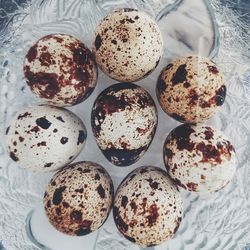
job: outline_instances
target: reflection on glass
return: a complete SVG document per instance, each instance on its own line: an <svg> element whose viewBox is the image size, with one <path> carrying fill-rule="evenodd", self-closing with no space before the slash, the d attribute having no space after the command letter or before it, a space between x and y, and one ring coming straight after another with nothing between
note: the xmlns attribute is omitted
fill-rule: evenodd
<svg viewBox="0 0 250 250"><path fill-rule="evenodd" d="M76 250L91 249L95 249L96 239L100 230L96 231L84 236L70 236L62 233L56 230L49 222L46 216L42 202L38 207L33 210L27 215L26 222L26 231L27 235L33 244L43 250L70 250L68 249Z"/></svg>
<svg viewBox="0 0 250 250"><path fill-rule="evenodd" d="M212 58L217 54L218 46L218 41L219 37L217 27L214 20L209 4L207 2L199 1L193 1L183 0L180 4L176 5L175 8L170 11L169 9L165 9L158 14L157 20L162 32L165 46L165 52L168 57L176 57L188 55L193 54L199 54L203 56L208 56Z"/></svg>

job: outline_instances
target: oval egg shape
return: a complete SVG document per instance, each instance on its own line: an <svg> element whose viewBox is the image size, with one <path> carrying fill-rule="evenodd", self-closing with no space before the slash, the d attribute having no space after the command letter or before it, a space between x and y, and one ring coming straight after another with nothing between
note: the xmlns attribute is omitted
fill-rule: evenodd
<svg viewBox="0 0 250 250"><path fill-rule="evenodd" d="M28 51L24 61L24 74L27 84L34 94L49 104L59 106L71 106L80 103L88 98L95 88L97 81L97 67L91 52L83 42L69 35L63 34L50 34L38 40Z"/></svg>
<svg viewBox="0 0 250 250"><path fill-rule="evenodd" d="M92 128L97 144L106 158L115 165L120 166L127 166L132 164L139 160L147 150L154 137L157 125L157 110L153 100L149 93L139 86L132 83L119 83L111 86L104 90L97 98L93 106L91 117L91 122Z"/></svg>
<svg viewBox="0 0 250 250"><path fill-rule="evenodd" d="M165 171L157 167L149 166L144 166L138 168L130 173L124 179L118 188L115 195L113 210L114 221L118 229L123 236L129 240L139 245L148 247L158 245L172 238L178 229L182 220L183 203L180 193Z"/></svg>
<svg viewBox="0 0 250 250"><path fill-rule="evenodd" d="M208 194L213 193L221 189L228 184L233 177L236 170L236 154L233 146L231 143L223 133L214 127L206 125L199 125L183 124L171 131L166 140L164 146L164 160L166 168L170 176L178 186L183 187L184 189L202 194Z"/></svg>
<svg viewBox="0 0 250 250"><path fill-rule="evenodd" d="M118 9L110 13L100 22L95 31L95 34L93 46L93 51L98 65L105 74L118 81L125 82L132 82L137 81L146 77L153 72L153 71L157 66L163 53L163 42L160 29L154 20L144 12L133 9L123 8L125 9Z"/></svg>
<svg viewBox="0 0 250 250"><path fill-rule="evenodd" d="M226 88L223 76L217 65L208 58L193 55L188 57L178 58L170 62L162 71L158 79L156 90L158 100L164 112L176 120L185 123L203 123L215 114L219 107L223 105L226 97Z"/></svg>
<svg viewBox="0 0 250 250"><path fill-rule="evenodd" d="M51 180L46 189L43 201L46 214L51 224L59 231L68 235L77 236L81 236L86 235L100 228L106 220L110 212L113 201L114 193L113 182L107 171L100 165L94 162L82 161L67 166L56 173Z"/></svg>
<svg viewBox="0 0 250 250"><path fill-rule="evenodd" d="M86 129L80 118L70 111L62 108L44 105L25 108L16 114L6 132L6 147L11 158L20 166L24 168L39 172L48 172L56 170L73 161L78 155L84 147L87 135Z"/></svg>

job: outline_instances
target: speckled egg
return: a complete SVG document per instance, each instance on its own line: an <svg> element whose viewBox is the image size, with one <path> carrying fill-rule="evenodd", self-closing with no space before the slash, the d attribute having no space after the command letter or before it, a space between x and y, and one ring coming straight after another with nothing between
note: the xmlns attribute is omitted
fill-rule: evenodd
<svg viewBox="0 0 250 250"><path fill-rule="evenodd" d="M157 123L157 112L156 107L152 98L143 88L131 83L119 83L111 86L104 90L97 98L93 106L91 118L92 129L98 145L106 158L112 163L118 166L128 166L138 161L147 150L155 134Z"/></svg>
<svg viewBox="0 0 250 250"><path fill-rule="evenodd" d="M58 106L69 106L77 104L85 100L92 92L96 86L97 78L97 68L91 52L83 43L70 35L62 34L52 34L42 38L30 48L25 58L24 65L24 74L28 85L35 94L50 104Z"/></svg>
<svg viewBox="0 0 250 250"><path fill-rule="evenodd" d="M203 194L207 194L215 192L227 185L234 175L236 168L236 156L234 148L230 142L225 136L224 134L215 128L207 125L196 125L184 124L172 130L165 141L164 150L164 157L165 165L171 178L176 182L176 184L190 191L198 192Z"/></svg>
<svg viewBox="0 0 250 250"><path fill-rule="evenodd" d="M44 105L46 106L36 106L26 108L15 115L6 131L6 147L11 158L19 165L24 168L40 172L48 172L56 170L74 160L84 147L87 135L86 129L82 121L73 113L65 109Z"/></svg>
<svg viewBox="0 0 250 250"><path fill-rule="evenodd" d="M105 73L115 80L127 82L139 80L147 76L155 69L159 62L163 52L163 43L160 30L154 20L145 13L134 9L119 9L107 15L96 28L93 49L97 63L104 73Z"/></svg>
<svg viewBox="0 0 250 250"><path fill-rule="evenodd" d="M173 118L181 122L194 123L206 121L208 119L216 112L217 108L223 104L226 96L226 87L222 75L215 64L210 59L196 56L188 56L190 57L185 57L174 60L163 69L159 77L156 90L158 99L161 106L164 111Z"/></svg>
<svg viewBox="0 0 250 250"><path fill-rule="evenodd" d="M171 181L166 172L159 168L148 166L138 168L129 174L123 181L118 188L115 197L113 211L114 220L119 231L129 240L141 246L153 246L158 245L172 238L176 232L182 219L182 210L183 208L181 196L175 185Z"/></svg>
<svg viewBox="0 0 250 250"><path fill-rule="evenodd" d="M43 200L47 216L51 224L58 230L63 233L74 236L80 236L88 234L96 230L101 227L107 218L111 209L112 201L113 203L114 192L112 180L106 170L95 162L81 162L75 163L62 169L57 173L55 175L50 182L45 192Z"/></svg>

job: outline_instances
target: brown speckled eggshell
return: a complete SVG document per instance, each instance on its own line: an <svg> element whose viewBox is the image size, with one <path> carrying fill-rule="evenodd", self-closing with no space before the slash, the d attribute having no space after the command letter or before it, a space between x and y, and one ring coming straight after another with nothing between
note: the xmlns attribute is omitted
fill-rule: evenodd
<svg viewBox="0 0 250 250"><path fill-rule="evenodd" d="M87 131L83 123L80 118L70 111L63 108L45 105L28 107L20 111L13 117L9 126L6 131L6 147L10 157L14 161L21 167L37 172L49 172L57 170L73 161L82 150L85 144L87 136Z"/></svg>
<svg viewBox="0 0 250 250"><path fill-rule="evenodd" d="M190 191L197 192L201 194L206 194L213 193L219 190L229 183L235 173L236 167L236 156L234 148L230 142L225 136L224 134L215 128L207 125L196 125L184 124L171 131L166 140L164 146L164 157L165 165L171 178L175 181L176 184Z"/></svg>
<svg viewBox="0 0 250 250"><path fill-rule="evenodd" d="M105 169L97 163L84 161L75 163L64 168L54 175L49 184L45 192L43 200L47 216L51 224L58 230L63 233L74 236L80 236L88 234L96 230L101 227L107 218L111 209L114 194L113 185L111 178Z"/></svg>
<svg viewBox="0 0 250 250"><path fill-rule="evenodd" d="M158 79L156 91L159 102L164 111L173 118L181 122L194 123L206 121L208 119L216 112L217 108L223 104L226 96L226 87L222 75L217 67L210 59L197 56L188 56L190 57L185 57L174 60L163 69Z"/></svg>
<svg viewBox="0 0 250 250"><path fill-rule="evenodd" d="M112 163L118 166L127 166L132 164L139 160L146 151L153 139L156 130L157 122L157 112L155 104L151 96L142 88L132 83L119 83L111 86L104 90L97 98L93 106L91 117L91 122L92 128L97 144L106 158Z"/></svg>
<svg viewBox="0 0 250 250"><path fill-rule="evenodd" d="M105 73L115 80L127 82L131 82L139 80L147 76L155 69L159 62L163 52L163 43L160 30L155 21L145 13L134 9L120 9L108 14L100 23L96 28L94 41L93 50L97 63L104 73Z"/></svg>
<svg viewBox="0 0 250 250"><path fill-rule="evenodd" d="M141 246L153 246L158 245L172 238L179 227L182 217L182 211L183 207L181 195L168 176L166 172L159 168L148 166L138 168L129 174L121 183L116 192L113 210L113 214L116 225L119 231L129 240Z"/></svg>
<svg viewBox="0 0 250 250"><path fill-rule="evenodd" d="M93 91L96 85L97 79L97 68L91 52L81 41L69 35L63 34L51 34L40 39L30 48L25 58L24 65L24 75L28 84L34 94L50 104L58 106L71 106L79 103L85 100Z"/></svg>

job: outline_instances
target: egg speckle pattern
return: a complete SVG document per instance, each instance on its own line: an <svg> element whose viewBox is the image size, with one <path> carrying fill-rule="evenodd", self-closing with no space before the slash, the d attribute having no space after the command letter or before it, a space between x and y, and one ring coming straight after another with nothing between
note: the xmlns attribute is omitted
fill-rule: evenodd
<svg viewBox="0 0 250 250"><path fill-rule="evenodd" d="M50 104L61 106L69 106L77 104L85 100L92 92L96 86L97 78L97 68L91 52L82 42L71 36L63 34L52 34L42 38L30 48L25 58L24 65L24 73L27 83L35 94Z"/></svg>
<svg viewBox="0 0 250 250"><path fill-rule="evenodd" d="M112 78L122 82L122 81L127 82L140 80L150 74L155 69L159 62L163 52L163 44L160 31L155 21L146 14L140 11L132 9L119 9L119 10L112 12L105 17L97 27L95 33L95 40L93 46L93 52L95 55L97 63L103 71Z"/></svg>
<svg viewBox="0 0 250 250"><path fill-rule="evenodd" d="M107 88L98 96L94 104L91 117L92 129L98 145L101 150L107 159L114 164L120 166L125 166L130 165L137 161L147 150L154 136L157 124L157 111L153 100L149 94L142 88L132 83L118 83Z"/></svg>
<svg viewBox="0 0 250 250"><path fill-rule="evenodd" d="M60 170L51 180L45 192L43 201L44 203L46 213L51 224L60 232L70 235L80 236L88 234L98 229L104 223L108 216L111 209L112 201L113 203L114 192L112 180L106 170L101 166L93 162L87 162L86 161L72 164Z"/></svg>
<svg viewBox="0 0 250 250"><path fill-rule="evenodd" d="M182 219L182 212L183 206L181 196L176 187L172 182L165 171L159 168L148 166L138 168L129 174L122 182L118 188L115 197L113 210L113 214L116 225L120 232L129 240L139 245L146 246L153 246L158 245L172 238L176 232Z"/></svg>
<svg viewBox="0 0 250 250"><path fill-rule="evenodd" d="M188 190L205 194L216 192L229 183L235 173L236 167L236 155L233 146L223 133L213 127L206 125L194 125L184 124L172 130L165 141L164 150L164 157L165 165L171 178L176 182L176 184Z"/></svg>
<svg viewBox="0 0 250 250"><path fill-rule="evenodd" d="M74 114L66 109L43 105L25 108L14 117L6 131L6 147L11 158L19 165L24 168L40 172L48 172L53 171L73 161L83 148L87 137L87 131L82 121Z"/></svg>
<svg viewBox="0 0 250 250"><path fill-rule="evenodd" d="M157 84L157 96L162 109L173 118L181 122L191 122L189 123L203 122L211 117L215 112L218 106L221 106L224 102L226 94L226 87L222 75L215 64L210 60L206 58L195 56L190 56L174 60L163 69L159 77Z"/></svg>

